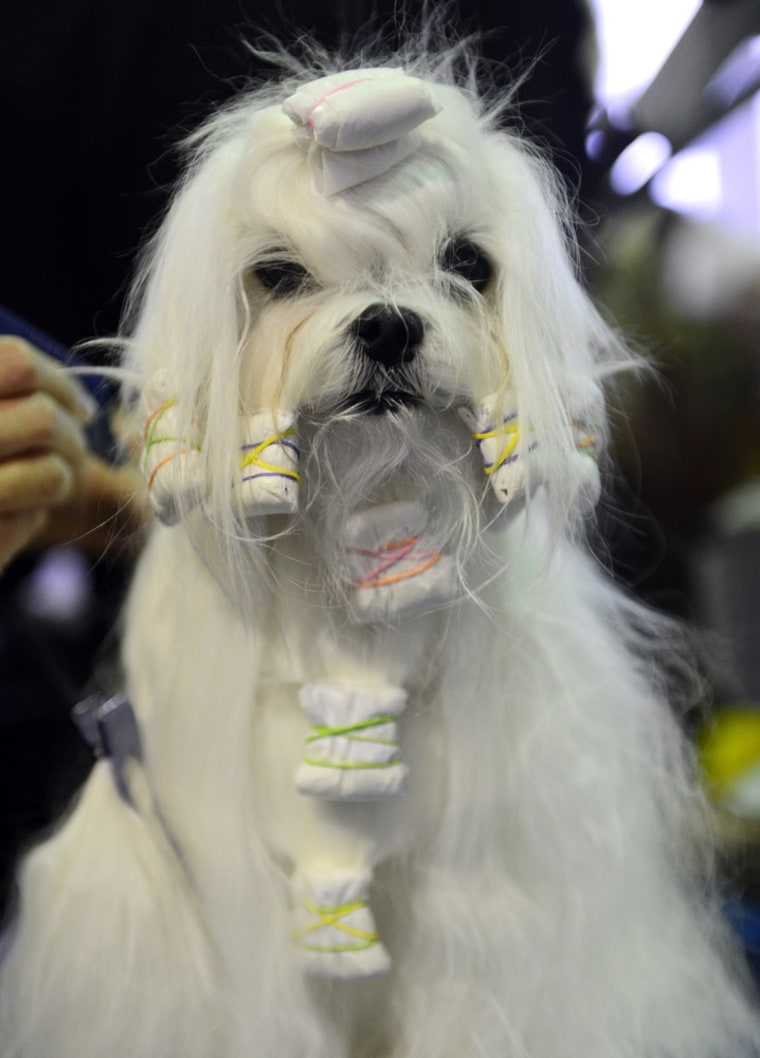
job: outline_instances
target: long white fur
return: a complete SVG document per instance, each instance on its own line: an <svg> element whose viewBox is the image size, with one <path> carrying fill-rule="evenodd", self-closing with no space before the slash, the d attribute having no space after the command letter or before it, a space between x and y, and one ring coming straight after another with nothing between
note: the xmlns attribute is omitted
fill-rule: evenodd
<svg viewBox="0 0 760 1058"><path fill-rule="evenodd" d="M721 921L701 797L654 658L670 630L612 586L585 549L573 505L579 493L571 426L580 395L624 363L626 354L580 289L565 234L566 213L547 168L514 137L499 132L471 91L451 84L449 64L419 61L406 69L432 79L443 111L421 127L422 149L386 175L329 199L314 189L281 105L294 83L246 97L197 138L195 158L146 263L127 366L147 381L163 379L189 422L202 423L207 500L174 528L156 527L143 554L127 607L124 655L127 689L141 726L146 759L129 767L133 805L120 797L103 760L58 834L28 855L20 873L21 901L0 976L0 1055L5 1058L629 1058L741 1058L758 1052L760 1033L738 960ZM404 687L409 699L399 727L408 780L404 796L366 804L328 804L297 794L293 780L309 724L297 705L300 685L319 682ZM455 559L462 590L456 603L403 621L361 627L349 621L339 534L355 510L407 498L425 505L436 543ZM291 877L324 868L374 872L370 904L393 965L388 975L354 982L306 977L290 938ZM346 330L362 310L379 302L416 310L428 327L413 373L423 405L378 417L334 410L364 379ZM230 485L240 417L262 409L300 411L301 513L259 524L245 519ZM499 516L458 408L510 387L540 444L545 487L511 522ZM459 231L479 241L497 268L495 285L478 297L436 264L443 241ZM273 300L251 277L252 262L284 246L315 276L316 288L294 298ZM309 68L301 82L328 72Z"/></svg>

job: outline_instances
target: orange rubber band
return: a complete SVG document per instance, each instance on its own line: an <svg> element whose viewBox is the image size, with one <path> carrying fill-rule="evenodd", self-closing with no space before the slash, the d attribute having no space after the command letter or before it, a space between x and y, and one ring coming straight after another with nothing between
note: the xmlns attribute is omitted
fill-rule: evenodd
<svg viewBox="0 0 760 1058"><path fill-rule="evenodd" d="M147 483L148 490L152 487L155 478L159 470L162 468L175 458L175 455L182 455L195 450L191 448L185 448L166 456L157 463L153 468L148 478Z"/></svg>
<svg viewBox="0 0 760 1058"><path fill-rule="evenodd" d="M144 438L146 438L150 427L154 420L170 407L176 405L177 403L176 399L169 399L160 404L148 417L145 422L144 431Z"/></svg>
<svg viewBox="0 0 760 1058"><path fill-rule="evenodd" d="M430 558L419 565L411 569L374 580L365 582L358 582L354 585L358 588L377 588L394 584L411 578L425 571L435 565L441 559L441 552L435 552Z"/></svg>

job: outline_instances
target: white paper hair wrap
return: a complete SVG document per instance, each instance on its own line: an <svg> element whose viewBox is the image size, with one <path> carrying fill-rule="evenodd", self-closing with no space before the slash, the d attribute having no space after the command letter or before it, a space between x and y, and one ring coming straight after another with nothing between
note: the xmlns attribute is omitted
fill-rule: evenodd
<svg viewBox="0 0 760 1058"><path fill-rule="evenodd" d="M245 440L240 449L240 471L239 486L242 505L248 516L282 513L293 513L297 510L300 480L298 440L294 415L280 412L274 415L268 412L259 412L250 416L245 423Z"/></svg>
<svg viewBox="0 0 760 1058"><path fill-rule="evenodd" d="M460 415L469 427L481 453L485 473L498 500L515 514L520 508L528 491L547 483L541 459L536 457L540 446L529 424L525 426L520 420L515 395L508 394L503 399L493 395L486 397L475 407L460 409ZM598 433L593 421L600 412L603 400L600 388L592 383L572 402L579 407L572 420L573 457L577 476L577 500L586 514L600 501L601 481L598 463Z"/></svg>
<svg viewBox="0 0 760 1058"><path fill-rule="evenodd" d="M345 530L343 542L347 565L347 578L351 587L350 608L352 619L357 623L392 621L402 618L433 611L458 596L459 584L453 560L440 552L426 533L428 513L417 501L399 501L359 511L350 518Z"/></svg>
<svg viewBox="0 0 760 1058"><path fill-rule="evenodd" d="M389 955L377 936L374 918L367 902L371 879L369 874L325 868L319 873L299 872L293 880L295 901L294 939L303 952L306 971L311 974L341 979L359 979L386 973L390 967Z"/></svg>
<svg viewBox="0 0 760 1058"><path fill-rule="evenodd" d="M311 82L303 86L284 103L283 110L294 123L296 141L307 150L318 187L326 194L334 194L385 173L417 149L421 142L417 127L436 115L441 109L427 84L396 69L377 69L347 71Z"/></svg>
<svg viewBox="0 0 760 1058"><path fill-rule="evenodd" d="M176 399L157 400L145 418L143 458L142 464L151 504L159 520L169 526L176 524L182 516L201 502L205 489L203 466L200 455L201 437L199 429L191 423L189 430L190 436L181 436L180 427L181 415Z"/></svg>
<svg viewBox="0 0 760 1058"><path fill-rule="evenodd" d="M370 688L307 684L302 687L299 695L302 708L312 726L307 738L307 753L296 774L296 785L300 793L332 800L367 801L395 795L402 788L408 769L400 759L397 721L406 706L406 691L390 685Z"/></svg>

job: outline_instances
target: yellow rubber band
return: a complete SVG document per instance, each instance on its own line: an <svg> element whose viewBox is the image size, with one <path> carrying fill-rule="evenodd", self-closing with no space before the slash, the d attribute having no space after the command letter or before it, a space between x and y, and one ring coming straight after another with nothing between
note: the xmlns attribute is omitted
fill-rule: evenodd
<svg viewBox="0 0 760 1058"><path fill-rule="evenodd" d="M508 437L509 439L504 449L490 466L484 466L485 475L491 475L501 467L514 453L520 439L520 428L518 423L511 426L503 425L487 431L473 433L473 438L478 441L493 439L500 437Z"/></svg>
<svg viewBox="0 0 760 1058"><path fill-rule="evenodd" d="M299 943L311 934L325 927L331 927L344 934L361 942L361 948L353 945L341 946L301 945L313 951L328 952L363 950L378 941L377 933L364 931L349 925L341 920L355 911L360 910L366 906L365 901L357 901L335 907L320 907L309 899L305 899L302 906L311 914L317 916L317 921L305 927L295 934L295 938Z"/></svg>
<svg viewBox="0 0 760 1058"><path fill-rule="evenodd" d="M264 462L259 457L266 448L281 441L286 437L295 436L296 432L294 428L290 428L282 432L274 434L266 438L242 456L239 469L243 470L249 466L254 465L260 469L290 478L299 484L302 476L296 471Z"/></svg>

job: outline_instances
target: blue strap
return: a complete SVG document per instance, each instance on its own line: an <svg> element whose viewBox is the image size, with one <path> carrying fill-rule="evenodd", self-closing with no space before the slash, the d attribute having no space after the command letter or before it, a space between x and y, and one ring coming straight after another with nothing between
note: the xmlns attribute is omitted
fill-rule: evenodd
<svg viewBox="0 0 760 1058"><path fill-rule="evenodd" d="M118 694L105 700L99 695L90 696L76 705L72 711L72 719L83 737L97 758L109 758L115 783L120 796L134 808L126 777L126 765L131 758L142 762L143 756L139 725L133 708L124 694Z"/></svg>
<svg viewBox="0 0 760 1058"><path fill-rule="evenodd" d="M88 366L70 348L0 304L0 334L13 335L24 339L63 365L74 367ZM81 376L81 382L102 407L112 401L112 388L100 378L95 376Z"/></svg>
<svg viewBox="0 0 760 1058"><path fill-rule="evenodd" d="M143 763L143 747L138 720L131 704L124 694L120 693L107 699L100 695L93 695L76 704L71 714L73 722L97 759L108 759L116 788L123 801L139 814L139 810L131 796L126 777L126 766L131 758ZM194 882L180 845L175 837L158 804L154 803L153 808L158 822L170 847L191 884Z"/></svg>

